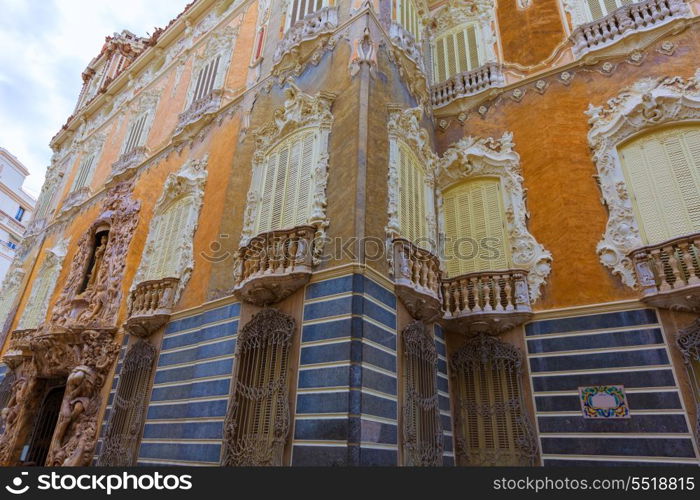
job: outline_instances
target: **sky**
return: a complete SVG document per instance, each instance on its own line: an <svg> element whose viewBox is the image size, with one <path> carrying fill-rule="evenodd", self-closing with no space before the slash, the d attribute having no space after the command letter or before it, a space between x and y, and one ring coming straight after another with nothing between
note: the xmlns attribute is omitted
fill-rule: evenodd
<svg viewBox="0 0 700 500"><path fill-rule="evenodd" d="M155 27L163 27L183 10L189 0L0 0L0 112L0 144L18 158L31 172L23 188L35 196L39 194L52 153L48 143L72 113L82 86L81 74L91 59L99 53L106 36L126 29L140 36L152 33Z"/></svg>

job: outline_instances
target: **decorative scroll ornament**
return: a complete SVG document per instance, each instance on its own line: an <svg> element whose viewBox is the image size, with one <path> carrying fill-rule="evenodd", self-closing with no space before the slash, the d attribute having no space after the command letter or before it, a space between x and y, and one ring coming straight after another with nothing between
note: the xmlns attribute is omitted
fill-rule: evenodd
<svg viewBox="0 0 700 500"><path fill-rule="evenodd" d="M178 171L169 175L165 182L162 193L155 206L147 240L142 255L141 261L133 281L131 289L135 289L137 285L147 279L147 271L151 266L157 249L162 247L157 233L158 223L164 212L173 202L185 198L192 200L189 216L185 219L174 233L168 236L178 240L177 245L182 251L177 254L180 258L179 262L173 264L170 269L177 269L177 276L163 276L163 278L179 278L179 283L173 298L173 303L177 302L188 282L194 267L193 244L194 235L198 225L199 215L203 201L204 191L208 174L207 170L208 160L208 155L200 159L187 161Z"/></svg>
<svg viewBox="0 0 700 500"><path fill-rule="evenodd" d="M676 338L676 343L683 355L685 363L689 364L693 361L700 361L700 317L687 327L678 331Z"/></svg>
<svg viewBox="0 0 700 500"><path fill-rule="evenodd" d="M126 353L120 375L119 382L110 414L110 419L98 462L98 466L119 466L123 467L135 465L137 459L139 440L145 418L146 404L152 369L156 356L156 348L146 341L138 340Z"/></svg>
<svg viewBox="0 0 700 500"><path fill-rule="evenodd" d="M700 69L693 78L686 79L679 77L652 79L642 79L607 102L605 106L598 107L591 104L586 112L591 128L587 136L598 172L598 180L609 215L605 233L597 246L597 251L602 263L620 277L625 285L635 288L638 284L631 259L627 256L630 252L643 246L637 221L634 215L632 201L626 185L617 147L628 138L644 130L670 123L700 119Z"/></svg>
<svg viewBox="0 0 700 500"><path fill-rule="evenodd" d="M372 38L370 28L365 26L362 37L358 38L353 41L353 51L349 65L350 75L354 76L359 72L362 65L366 64L369 68L371 73L377 66L377 57L375 44Z"/></svg>
<svg viewBox="0 0 700 500"><path fill-rule="evenodd" d="M400 162L399 141L405 143L417 157L424 168L426 186L431 193L435 184L435 174L438 158L432 149L428 132L419 124L423 118L423 111L421 107L411 108L412 109L390 111L388 123L389 143L388 196L388 222L385 228L387 239L387 248L391 248L392 241L400 236L400 228L398 207L399 203L399 177ZM435 215L432 210L427 210L427 233L435 238L437 225ZM388 252L389 260L392 261L393 252Z"/></svg>
<svg viewBox="0 0 700 500"><path fill-rule="evenodd" d="M526 205L526 192L524 188L519 156L513 149L512 133L504 133L501 139L465 137L445 151L438 163L436 176L438 207L442 207L442 193L453 184L469 179L485 176L499 177L502 189L507 232L511 249L511 260L516 269L527 269L531 303L539 298L542 286L551 272L552 255L535 238L528 230L527 225L528 213ZM439 223L440 233L445 234L444 221L440 218Z"/></svg>
<svg viewBox="0 0 700 500"><path fill-rule="evenodd" d="M240 246L246 246L255 235L254 231L256 219L259 212L262 197L259 182L266 166L266 156L279 140L296 130L315 127L319 130L317 162L313 169L311 188L312 204L308 224L316 227L316 243L314 247L314 265L318 264L323 251L323 243L325 239L325 231L329 223L326 214L329 155L329 138L333 122L331 107L336 94L322 92L313 96L304 93L293 83L285 91L285 100L283 106L274 111L272 121L254 131L255 145L252 168L253 172L251 186L248 193Z"/></svg>
<svg viewBox="0 0 700 500"><path fill-rule="evenodd" d="M438 356L435 344L423 322L417 321L407 326L402 332L404 361L404 394L403 443L407 466L438 466L442 464L443 446L443 432L440 418L437 379L437 368Z"/></svg>
<svg viewBox="0 0 700 500"><path fill-rule="evenodd" d="M487 400L464 400L458 396L456 402L458 409L455 419L456 428L460 430L456 438L457 454L471 464L480 465L504 465L501 461L514 459L513 451L505 448L493 449L471 448L463 432L468 425L465 421L465 415L473 415L477 418L485 418L493 422L494 418L500 425L509 420L513 425L515 456L520 465L533 465L538 452L536 433L527 415L527 411L524 405L520 379L522 367L522 354L518 348L495 337L484 334L480 334L469 339L462 348L453 355L451 362L451 368L457 384L477 383L473 377L473 373L481 373L480 377L499 374L509 381L509 389L498 402L492 404ZM492 433L500 430L493 428Z"/></svg>
<svg viewBox="0 0 700 500"><path fill-rule="evenodd" d="M224 437L221 466L281 466L284 448L290 427L289 388L287 373L290 347L296 324L293 318L277 310L267 308L258 313L242 328L238 339L235 383L224 428ZM276 363L263 362L262 359L276 359ZM260 414L267 414L267 422L259 418Z"/></svg>
<svg viewBox="0 0 700 500"><path fill-rule="evenodd" d="M102 213L80 240L65 287L54 306L51 322L54 326L100 329L116 327L117 314L120 304L122 282L128 248L137 225L140 203L130 198L133 187L132 182L126 181L118 184L107 193ZM105 230L109 231L106 241L95 242L97 233ZM99 248L101 258L91 264L93 249L96 256ZM92 272L87 288L81 290L88 274Z"/></svg>

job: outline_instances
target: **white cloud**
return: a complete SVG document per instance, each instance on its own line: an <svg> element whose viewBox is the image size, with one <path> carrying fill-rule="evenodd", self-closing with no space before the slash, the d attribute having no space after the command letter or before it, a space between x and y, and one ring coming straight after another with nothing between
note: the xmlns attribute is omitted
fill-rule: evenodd
<svg viewBox="0 0 700 500"><path fill-rule="evenodd" d="M155 27L163 27L183 10L189 0L46 0L31 2L24 0L0 0L0 98L0 146L5 147L28 167L31 173L25 184L26 189L36 195L40 190L51 155L49 141L72 113L82 84L81 74L91 59L100 52L105 36L127 29L140 36L152 33Z"/></svg>

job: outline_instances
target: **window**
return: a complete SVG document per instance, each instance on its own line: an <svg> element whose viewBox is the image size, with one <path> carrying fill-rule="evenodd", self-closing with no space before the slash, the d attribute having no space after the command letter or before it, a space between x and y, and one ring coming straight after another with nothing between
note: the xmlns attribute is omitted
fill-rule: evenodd
<svg viewBox="0 0 700 500"><path fill-rule="evenodd" d="M125 143L124 144L122 154L127 154L139 147L143 146L146 139L147 133L145 133L146 124L148 116L147 112L139 115L131 122Z"/></svg>
<svg viewBox="0 0 700 500"><path fill-rule="evenodd" d="M584 1L588 10L589 18L591 21L602 18L617 9L625 5L633 3L634 0L578 0L580 1Z"/></svg>
<svg viewBox="0 0 700 500"><path fill-rule="evenodd" d="M22 221L23 218L26 211L22 206L19 206L17 212L15 216L15 219L18 221Z"/></svg>
<svg viewBox="0 0 700 500"><path fill-rule="evenodd" d="M95 161L96 154L90 154L85 157L81 162L77 173L72 185L71 192L76 191L84 187L89 184L93 171L93 165Z"/></svg>
<svg viewBox="0 0 700 500"><path fill-rule="evenodd" d="M48 255L41 268L36 278L33 282L29 299L26 303L18 328L20 330L34 329L38 328L45 319L50 299L56 284L60 271L61 266L55 259Z"/></svg>
<svg viewBox="0 0 700 500"><path fill-rule="evenodd" d="M416 41L420 40L421 20L413 0L396 0L396 10L395 14L397 22L406 30L412 34Z"/></svg>
<svg viewBox="0 0 700 500"><path fill-rule="evenodd" d="M287 229L308 223L312 199L311 192L313 184L312 179L318 151L318 129L304 129L286 138L267 155L264 165L264 173L260 185L262 189L256 226L256 234L273 230Z"/></svg>
<svg viewBox="0 0 700 500"><path fill-rule="evenodd" d="M175 200L165 207L155 221L155 228L151 229L154 233L154 247L151 258L144 272L144 281L156 280L168 277L178 277L181 273L180 267L182 254L185 250L179 232L189 227L197 213L193 196L187 196Z"/></svg>
<svg viewBox="0 0 700 500"><path fill-rule="evenodd" d="M209 96L215 87L221 56L219 55L213 58L202 67L198 71L192 99L192 103Z"/></svg>
<svg viewBox="0 0 700 500"><path fill-rule="evenodd" d="M481 334L468 341L452 358L452 368L455 379L454 391L456 392L455 405L456 456L459 465L484 466L512 466L533 465L537 450L533 431L524 409L520 379L521 369L521 355L518 349L492 336Z"/></svg>
<svg viewBox="0 0 700 500"><path fill-rule="evenodd" d="M128 351L125 357L111 411L108 427L98 462L98 466L131 466L136 465L139 441L144 421L146 401L151 380L152 369L156 355L156 349L146 341L139 339Z"/></svg>
<svg viewBox="0 0 700 500"><path fill-rule="evenodd" d="M266 26L261 26L258 31L257 34L254 53L252 62L253 64L260 60L261 56L262 58L265 42Z"/></svg>
<svg viewBox="0 0 700 500"><path fill-rule="evenodd" d="M15 250L17 248L17 244L15 242L11 241L7 241L7 246L11 249Z"/></svg>
<svg viewBox="0 0 700 500"><path fill-rule="evenodd" d="M479 30L476 24L467 24L438 35L432 44L433 58L433 71L436 82L442 82L457 74L473 70L481 66L483 58Z"/></svg>
<svg viewBox="0 0 700 500"><path fill-rule="evenodd" d="M221 466L281 466L290 423L288 367L290 350L295 327L295 319L277 310L268 308L256 314L241 330L238 341L234 385L224 430L224 439Z"/></svg>
<svg viewBox="0 0 700 500"><path fill-rule="evenodd" d="M425 171L416 156L406 144L400 141L398 143L399 157L399 221L401 232L401 236L414 243L422 241L424 247L428 243L427 239L430 238L427 227L426 210L427 202L425 178Z"/></svg>
<svg viewBox="0 0 700 500"><path fill-rule="evenodd" d="M644 244L656 244L677 237L700 232L700 126L693 125L666 129L637 138L621 146L619 151L627 186L629 187Z"/></svg>
<svg viewBox="0 0 700 500"><path fill-rule="evenodd" d="M450 278L472 272L504 270L509 268L509 256L501 191L500 180L493 178L479 178L459 184L443 192L443 214L444 220L446 270Z"/></svg>
<svg viewBox="0 0 700 500"><path fill-rule="evenodd" d="M438 356L434 341L422 322L413 322L402 331L403 351L403 379L404 383L403 394L403 463L408 466L437 466L442 464L443 444L443 435L441 427L437 383L437 368Z"/></svg>
<svg viewBox="0 0 700 500"><path fill-rule="evenodd" d="M291 0L288 15L287 30L307 15L317 11L329 4L328 0Z"/></svg>

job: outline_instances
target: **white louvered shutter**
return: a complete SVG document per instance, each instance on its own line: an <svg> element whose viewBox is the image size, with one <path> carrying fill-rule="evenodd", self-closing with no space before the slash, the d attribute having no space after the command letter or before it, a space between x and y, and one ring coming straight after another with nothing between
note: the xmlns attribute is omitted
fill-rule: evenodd
<svg viewBox="0 0 700 500"><path fill-rule="evenodd" d="M220 62L221 56L216 56L203 67L198 72L192 99L192 103L207 96L214 90Z"/></svg>
<svg viewBox="0 0 700 500"><path fill-rule="evenodd" d="M474 272L504 270L509 268L509 246L507 240L500 187L500 182L496 179L475 179L461 184L446 191L443 196L443 212L446 241L445 255L447 273L451 277Z"/></svg>
<svg viewBox="0 0 700 500"><path fill-rule="evenodd" d="M426 246L428 242L426 241L427 233L425 183L425 173L418 159L404 142L400 142L398 147L399 153L399 224L402 236L410 241Z"/></svg>
<svg viewBox="0 0 700 500"><path fill-rule="evenodd" d="M49 301L57 280L60 269L53 267L46 267L44 265L40 271L40 276L35 281L28 301L26 305L18 327L21 330L37 328L45 319Z"/></svg>
<svg viewBox="0 0 700 500"><path fill-rule="evenodd" d="M287 24L288 28L292 26L307 15L317 11L328 5L328 0L293 0L290 6L291 9L289 13L289 21Z"/></svg>
<svg viewBox="0 0 700 500"><path fill-rule="evenodd" d="M633 3L634 0L585 0L589 10L590 16L590 21L602 18L622 6L628 4Z"/></svg>
<svg viewBox="0 0 700 500"><path fill-rule="evenodd" d="M154 249L151 261L145 273L145 280L154 280L178 276L180 272L180 259L183 248L183 239L193 213L193 198L185 197L171 203L165 211L158 216L154 231Z"/></svg>
<svg viewBox="0 0 700 500"><path fill-rule="evenodd" d="M413 0L397 0L396 11L396 19L401 26L413 35L416 40L420 40L420 28L421 24L419 15Z"/></svg>
<svg viewBox="0 0 700 500"><path fill-rule="evenodd" d="M87 185L91 177L92 173L93 164L95 160L95 155L93 154L86 157L82 160L78 171L74 180L73 185L71 191L75 191Z"/></svg>
<svg viewBox="0 0 700 500"><path fill-rule="evenodd" d="M123 153L126 154L141 146L145 135L144 131L147 118L147 113L143 113L133 121L130 127L124 147Z"/></svg>
<svg viewBox="0 0 700 500"><path fill-rule="evenodd" d="M643 238L646 244L657 244L672 238L695 233L700 231L700 127L683 127L667 130L640 138L624 146L619 150L628 187L633 199Z"/></svg>

